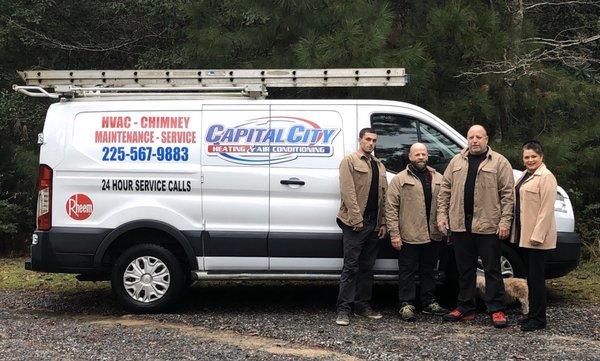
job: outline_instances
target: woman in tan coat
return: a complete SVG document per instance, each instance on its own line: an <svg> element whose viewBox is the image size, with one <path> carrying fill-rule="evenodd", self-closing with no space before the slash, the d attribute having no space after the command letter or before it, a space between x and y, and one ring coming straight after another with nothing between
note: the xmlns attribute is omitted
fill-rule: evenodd
<svg viewBox="0 0 600 361"><path fill-rule="evenodd" d="M527 317L519 321L522 331L531 331L546 328L546 299L545 276L545 264L547 251L556 247L557 233L554 212L554 205L557 192L557 182L553 174L548 170L543 162L543 151L540 143L536 141L528 141L523 146L523 160L526 170L517 182L515 189L516 196L515 207L515 216L513 222L513 242L518 242L524 253L527 266L527 274L529 297L529 312Z"/></svg>

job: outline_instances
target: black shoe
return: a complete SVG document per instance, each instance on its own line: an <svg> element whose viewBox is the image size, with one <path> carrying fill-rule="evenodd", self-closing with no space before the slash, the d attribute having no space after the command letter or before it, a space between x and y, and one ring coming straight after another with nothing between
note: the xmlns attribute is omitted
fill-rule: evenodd
<svg viewBox="0 0 600 361"><path fill-rule="evenodd" d="M517 322L518 325L521 326L529 322L529 317L522 317L524 318L520 318Z"/></svg>
<svg viewBox="0 0 600 361"><path fill-rule="evenodd" d="M521 331L526 332L539 330L544 329L546 328L546 324L538 321L533 320L529 320L528 322L520 326Z"/></svg>
<svg viewBox="0 0 600 361"><path fill-rule="evenodd" d="M378 312L373 310L370 306L367 306L354 312L356 314L355 315L372 319L380 319L382 318L382 314Z"/></svg>
<svg viewBox="0 0 600 361"><path fill-rule="evenodd" d="M336 324L341 326L345 326L349 325L350 321L349 315L346 313L338 313L335 322Z"/></svg>
<svg viewBox="0 0 600 361"><path fill-rule="evenodd" d="M434 301L430 304L422 309L422 313L427 314L431 314L441 316L445 315L450 312L449 311L448 309L444 308Z"/></svg>

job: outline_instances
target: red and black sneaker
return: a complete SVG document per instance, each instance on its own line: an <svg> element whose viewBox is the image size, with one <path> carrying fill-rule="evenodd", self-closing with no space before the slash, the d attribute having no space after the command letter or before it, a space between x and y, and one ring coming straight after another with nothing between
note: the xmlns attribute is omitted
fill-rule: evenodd
<svg viewBox="0 0 600 361"><path fill-rule="evenodd" d="M494 327L497 328L503 328L507 327L508 323L508 319L503 311L496 311L491 314L491 319Z"/></svg>
<svg viewBox="0 0 600 361"><path fill-rule="evenodd" d="M456 308L449 313L443 316L443 321L450 322L454 322L464 320L473 320L475 317L475 312L473 311L468 311L464 312L459 309L460 308Z"/></svg>

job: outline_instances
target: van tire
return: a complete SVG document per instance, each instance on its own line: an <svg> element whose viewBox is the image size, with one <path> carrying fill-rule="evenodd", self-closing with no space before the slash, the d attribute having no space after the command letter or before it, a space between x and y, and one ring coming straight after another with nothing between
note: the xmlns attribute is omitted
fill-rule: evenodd
<svg viewBox="0 0 600 361"><path fill-rule="evenodd" d="M513 272L513 277L520 278L526 278L526 269L524 261L519 253L512 247L504 242L502 242L501 247L501 253L511 265Z"/></svg>
<svg viewBox="0 0 600 361"><path fill-rule="evenodd" d="M184 288L185 280L181 264L172 252L161 246L154 244L138 244L127 249L118 257L112 269L111 280L112 290L120 304L126 309L135 313L154 313L163 311L174 305L179 298ZM126 271L130 275L129 280L144 289L137 291L133 284L128 289L125 284ZM137 274L144 273L137 281ZM136 294L143 301L134 298ZM150 289L149 297L145 292ZM150 269L150 273L143 272ZM165 291L161 295L160 291Z"/></svg>

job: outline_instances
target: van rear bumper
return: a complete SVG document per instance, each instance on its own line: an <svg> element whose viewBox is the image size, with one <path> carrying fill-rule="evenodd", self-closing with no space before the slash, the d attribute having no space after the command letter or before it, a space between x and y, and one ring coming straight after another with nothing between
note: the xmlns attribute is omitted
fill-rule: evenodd
<svg viewBox="0 0 600 361"><path fill-rule="evenodd" d="M546 279L556 278L564 276L577 267L579 263L582 244L582 240L579 234L572 232L558 232L557 237L557 246L555 249L548 251L548 257L546 263Z"/></svg>
<svg viewBox="0 0 600 361"><path fill-rule="evenodd" d="M103 271L94 266L94 255L99 245L110 231L109 229L93 228L67 228L55 227L48 231L35 231L33 235L33 240L30 250L31 258L25 262L25 269L35 271L57 273L70 273L89 274L98 273Z"/></svg>

